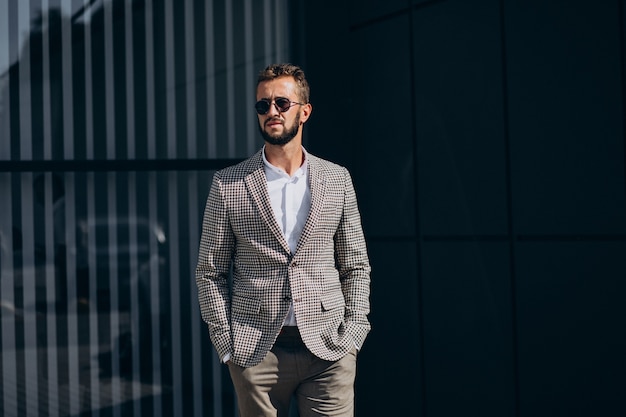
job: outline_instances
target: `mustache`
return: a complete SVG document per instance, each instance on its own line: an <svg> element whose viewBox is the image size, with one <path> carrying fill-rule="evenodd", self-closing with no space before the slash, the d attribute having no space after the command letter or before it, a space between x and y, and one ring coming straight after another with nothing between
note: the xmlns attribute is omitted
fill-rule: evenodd
<svg viewBox="0 0 626 417"><path fill-rule="evenodd" d="M264 122L264 126L267 126L268 123L276 122L277 121L281 123L282 124L284 124L284 122L281 118L277 117L276 117L269 119Z"/></svg>

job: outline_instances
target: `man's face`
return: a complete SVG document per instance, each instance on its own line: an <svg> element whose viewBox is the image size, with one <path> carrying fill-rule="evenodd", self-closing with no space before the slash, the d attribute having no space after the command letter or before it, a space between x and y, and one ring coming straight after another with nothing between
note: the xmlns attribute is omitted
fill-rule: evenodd
<svg viewBox="0 0 626 417"><path fill-rule="evenodd" d="M285 98L292 102L301 102L297 93L297 85L294 79L288 75L271 80L260 83L257 88L257 92L256 96L257 100L267 100L270 104L268 112L263 115L258 115L259 121L259 130L264 140L270 144L275 145L283 145L289 143L292 139L300 134L300 127L308 117L308 112L303 110L301 105L297 104L292 105L288 110L281 112L274 101L279 98ZM303 115L305 120L301 120Z"/></svg>

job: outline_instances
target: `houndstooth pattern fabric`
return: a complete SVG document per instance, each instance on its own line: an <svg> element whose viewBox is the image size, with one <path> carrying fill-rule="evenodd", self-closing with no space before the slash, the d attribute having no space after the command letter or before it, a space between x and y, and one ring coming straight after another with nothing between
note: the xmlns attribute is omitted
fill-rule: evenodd
<svg viewBox="0 0 626 417"><path fill-rule="evenodd" d="M271 209L261 150L247 160L215 173L205 208L196 277L202 318L207 324L212 342L220 358L230 352L232 362L246 368L260 363L277 339L291 301L302 338L308 349L321 359L332 361L340 359L356 344L362 346L370 329L367 317L369 308L370 267L354 189L349 173L345 168L308 154L311 208L295 253L291 252ZM232 281L228 283L232 267Z"/></svg>

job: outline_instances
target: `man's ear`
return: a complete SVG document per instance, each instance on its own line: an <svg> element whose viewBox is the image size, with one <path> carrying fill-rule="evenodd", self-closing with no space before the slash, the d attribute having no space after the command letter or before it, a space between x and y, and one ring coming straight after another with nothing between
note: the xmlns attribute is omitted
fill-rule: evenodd
<svg viewBox="0 0 626 417"><path fill-rule="evenodd" d="M300 124L304 124L307 121L311 114L312 110L312 106L310 103L306 103L308 104L301 105L300 112L301 112L300 117Z"/></svg>

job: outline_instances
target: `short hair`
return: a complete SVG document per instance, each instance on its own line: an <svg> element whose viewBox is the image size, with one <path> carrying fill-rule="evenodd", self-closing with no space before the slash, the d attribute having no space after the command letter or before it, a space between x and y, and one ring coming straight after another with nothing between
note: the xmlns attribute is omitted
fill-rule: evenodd
<svg viewBox="0 0 626 417"><path fill-rule="evenodd" d="M280 77L287 76L293 77L296 82L298 89L297 93L301 102L305 104L309 104L310 89L303 70L298 66L288 63L282 63L278 64L271 64L259 73L257 80L257 87L262 82L269 81Z"/></svg>

